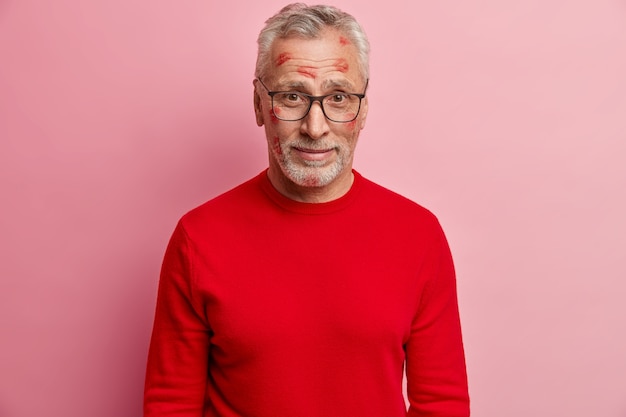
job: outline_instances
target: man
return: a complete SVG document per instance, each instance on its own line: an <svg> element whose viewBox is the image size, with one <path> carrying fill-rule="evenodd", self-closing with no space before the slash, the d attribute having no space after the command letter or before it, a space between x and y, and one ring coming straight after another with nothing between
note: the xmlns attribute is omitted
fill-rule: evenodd
<svg viewBox="0 0 626 417"><path fill-rule="evenodd" d="M144 417L398 417L402 416L465 417L470 413L453 266L446 239L435 217L422 207L366 179L352 169L354 149L367 116L368 40L353 17L332 7L293 4L268 20L260 35L254 92L254 108L258 125L264 127L268 144L269 168L256 177L184 215L177 226L164 257L146 379ZM409 408L407 413L402 392L403 367L407 372Z"/></svg>

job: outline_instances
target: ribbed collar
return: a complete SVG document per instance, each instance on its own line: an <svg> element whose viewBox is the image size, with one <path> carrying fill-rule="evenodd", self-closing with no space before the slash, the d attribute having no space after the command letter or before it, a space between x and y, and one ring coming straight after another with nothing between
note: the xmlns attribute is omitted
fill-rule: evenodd
<svg viewBox="0 0 626 417"><path fill-rule="evenodd" d="M267 175L267 170L258 175L258 183L262 190L273 203L285 210L296 213L310 215L316 215L332 213L345 209L353 203L357 196L363 184L363 177L357 171L353 170L354 180L351 187L347 193L337 199L328 202L316 203L306 203L293 200L283 195L277 191L271 183Z"/></svg>

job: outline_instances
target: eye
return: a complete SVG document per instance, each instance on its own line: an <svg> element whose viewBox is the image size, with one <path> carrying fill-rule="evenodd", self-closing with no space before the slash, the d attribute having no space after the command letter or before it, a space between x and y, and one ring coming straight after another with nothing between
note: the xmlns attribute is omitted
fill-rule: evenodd
<svg viewBox="0 0 626 417"><path fill-rule="evenodd" d="M294 107L295 106L302 106L307 104L307 100L305 96L297 92L283 92L275 95L274 100L275 104L282 106Z"/></svg>
<svg viewBox="0 0 626 417"><path fill-rule="evenodd" d="M325 100L325 104L337 108L344 108L352 104L353 98L350 94L344 93L339 93L339 92L328 96Z"/></svg>
<svg viewBox="0 0 626 417"><path fill-rule="evenodd" d="M346 94L336 93L338 94L334 94L328 98L334 104L340 104L348 100L348 96Z"/></svg>

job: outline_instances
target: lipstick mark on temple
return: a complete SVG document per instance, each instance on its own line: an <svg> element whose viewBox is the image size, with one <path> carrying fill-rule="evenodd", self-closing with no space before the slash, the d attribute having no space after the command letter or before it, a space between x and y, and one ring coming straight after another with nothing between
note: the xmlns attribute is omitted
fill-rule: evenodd
<svg viewBox="0 0 626 417"><path fill-rule="evenodd" d="M276 66L280 66L291 59L291 54L287 53L281 53L277 58L275 62Z"/></svg>
<svg viewBox="0 0 626 417"><path fill-rule="evenodd" d="M349 65L346 59L342 58L337 60L334 63L334 65L337 71L345 73L346 72L349 70Z"/></svg>
<svg viewBox="0 0 626 417"><path fill-rule="evenodd" d="M340 45L345 46L350 44L350 41L346 38L342 36L339 39L339 41Z"/></svg>
<svg viewBox="0 0 626 417"><path fill-rule="evenodd" d="M317 74L317 69L313 67L307 66L300 66L302 67L298 67L297 72L309 78L316 78Z"/></svg>

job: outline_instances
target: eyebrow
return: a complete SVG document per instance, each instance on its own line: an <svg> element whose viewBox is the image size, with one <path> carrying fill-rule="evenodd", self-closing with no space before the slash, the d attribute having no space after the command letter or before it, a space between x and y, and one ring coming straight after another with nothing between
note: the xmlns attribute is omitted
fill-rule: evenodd
<svg viewBox="0 0 626 417"><path fill-rule="evenodd" d="M331 80L333 79L325 81L322 85L322 88L326 89L335 88L339 87L347 89L353 89L354 85L348 81L346 80Z"/></svg>
<svg viewBox="0 0 626 417"><path fill-rule="evenodd" d="M303 89L305 87L305 83L298 81L290 81L292 82L287 82L278 84L275 90L284 91L299 89Z"/></svg>
<svg viewBox="0 0 626 417"><path fill-rule="evenodd" d="M341 88L349 90L354 88L353 84L346 80L337 80L331 79L323 82L321 87L325 90L330 89L337 88ZM308 85L301 81L292 81L279 84L276 89L280 91L301 90L305 90Z"/></svg>

